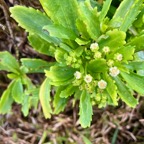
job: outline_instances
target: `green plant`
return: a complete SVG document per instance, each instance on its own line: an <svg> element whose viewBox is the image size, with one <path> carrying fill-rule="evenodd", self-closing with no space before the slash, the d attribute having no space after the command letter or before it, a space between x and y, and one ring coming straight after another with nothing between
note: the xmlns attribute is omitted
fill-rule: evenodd
<svg viewBox="0 0 144 144"><path fill-rule="evenodd" d="M35 50L41 53L55 58L56 62L49 62L39 59L31 59L25 58L21 59L21 67L18 63L8 52L0 52L0 69L9 71L8 77L12 79L12 81L8 88L2 95L0 103L0 113L4 113L8 112L13 101L22 104L22 110L26 116L28 114L28 110L35 102L31 105L32 99L36 98L36 101L40 100L45 118L50 118L52 114L57 114L63 111L71 95L74 101L79 100L79 106L80 124L84 127L90 126L93 112L92 109L92 105L96 105L100 108L110 105L117 106L119 98L131 107L135 107L138 103L138 99L132 95L136 92L143 96L144 94L144 76L142 73L144 69L144 61L138 56L142 54L138 52L144 49L144 33L143 29L144 25L144 6L142 0L123 0L113 14L111 0L106 0L101 8L98 2L87 0L39 0L45 12L22 6L16 6L10 9L11 15L19 24L24 29L29 32L28 38L30 43ZM40 73L45 71L46 78L40 88L40 89L32 84L26 74L31 73ZM51 87L55 90L55 94L53 98L50 95ZM53 99L53 107L52 109L50 102Z"/></svg>

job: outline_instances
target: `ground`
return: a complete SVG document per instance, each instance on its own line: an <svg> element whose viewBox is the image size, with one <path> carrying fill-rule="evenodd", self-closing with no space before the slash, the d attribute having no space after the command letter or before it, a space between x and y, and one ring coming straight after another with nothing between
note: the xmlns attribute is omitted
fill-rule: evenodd
<svg viewBox="0 0 144 144"><path fill-rule="evenodd" d="M126 106L124 103L120 102L118 107L113 107L107 106L106 108L100 109L96 107L93 108L94 110L92 123L90 128L83 129L79 124L78 119L78 102L73 108L72 99L67 106L64 112L58 115L54 115L51 119L46 120L43 115L40 103L37 109L31 109L28 117L24 117L20 111L21 106L17 104L13 104L13 108L11 113L4 115L0 115L0 144L64 144L82 144L86 143L86 139L90 140L92 144L144 144L144 98L141 98L137 107L133 109ZM27 33L17 25L17 23L10 17L9 8L17 4L22 5L30 6L42 10L38 0L32 1L34 0L0 0L0 51L8 51L15 56L18 60L23 57L37 58L41 58L46 60L50 60L50 58L44 55L35 52L29 44L27 38ZM0 94L6 89L10 81L6 76L6 72L2 71L0 73ZM41 83L43 79L43 75L29 75L33 82Z"/></svg>

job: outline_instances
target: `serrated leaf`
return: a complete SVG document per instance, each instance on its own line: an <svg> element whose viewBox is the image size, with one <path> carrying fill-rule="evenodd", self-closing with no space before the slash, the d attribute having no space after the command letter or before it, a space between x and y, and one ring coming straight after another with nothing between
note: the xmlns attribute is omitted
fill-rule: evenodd
<svg viewBox="0 0 144 144"><path fill-rule="evenodd" d="M61 25L65 27L73 30L77 33L77 30L75 25L77 17L78 17L77 12L78 4L76 0L61 0L63 1L56 0L50 1L52 0L40 0L41 4L43 8L47 14L52 20L55 24Z"/></svg>
<svg viewBox="0 0 144 144"><path fill-rule="evenodd" d="M55 38L49 36L49 34L43 30L43 27L46 25L48 25L52 23L50 19L43 13L38 10L32 9L34 8L29 8L22 6L17 6L10 8L11 16L12 17L17 21L19 25L27 31L33 34L37 34L39 36L43 39L51 43L58 44L59 44L59 40Z"/></svg>
<svg viewBox="0 0 144 144"><path fill-rule="evenodd" d="M5 51L4 52L0 52L0 70L5 70L9 72L14 72L12 73L20 74L20 70L19 65L17 61L9 52Z"/></svg>
<svg viewBox="0 0 144 144"><path fill-rule="evenodd" d="M19 78L20 79L16 79L13 84L13 87L11 93L12 91L12 96L15 102L20 103L18 104L22 104L23 98L24 98L23 95L23 87L21 79Z"/></svg>
<svg viewBox="0 0 144 144"><path fill-rule="evenodd" d="M74 40L78 37L74 31L72 29L64 27L65 26L57 25L47 25L42 28L47 31L50 35L50 36L60 38L61 39L65 39Z"/></svg>
<svg viewBox="0 0 144 144"><path fill-rule="evenodd" d="M80 119L80 123L83 128L89 127L92 119L92 114L93 114L92 110L92 106L90 98L90 94L86 91L84 90L81 95L80 100L80 113L79 111Z"/></svg>
<svg viewBox="0 0 144 144"><path fill-rule="evenodd" d="M96 60L91 60L88 65L87 68L88 66L88 71L96 73L94 72L103 72L107 70L108 68L105 60L103 59L100 59Z"/></svg>
<svg viewBox="0 0 144 144"><path fill-rule="evenodd" d="M123 101L129 106L131 107L135 107L138 103L137 99L134 98L132 94L131 94L129 90L125 85L120 79L120 78L117 77L113 79L115 80L118 90L118 93L120 97L122 100Z"/></svg>
<svg viewBox="0 0 144 144"><path fill-rule="evenodd" d="M51 80L50 82L51 84L56 86L63 85L70 83L74 76L75 69L71 68L72 67L57 66L52 66L50 69L50 71L44 71L46 72L46 76Z"/></svg>
<svg viewBox="0 0 144 144"><path fill-rule="evenodd" d="M127 60L125 61L129 60L133 60L133 55L135 51L135 47L133 46L124 46L122 47L115 52L122 54L123 58L123 60Z"/></svg>
<svg viewBox="0 0 144 144"><path fill-rule="evenodd" d="M96 40L100 35L101 34L100 29L100 23L99 21L97 9L93 9L91 5L89 0L84 1L86 2L80 2L79 5L80 9L79 10L79 16L81 20L82 20L84 24L82 25L86 25L86 28L88 33L92 39Z"/></svg>
<svg viewBox="0 0 144 144"><path fill-rule="evenodd" d="M56 48L51 45L53 44L51 44L45 40L41 38L41 37L36 34L29 34L28 39L30 43L30 44L33 48L35 50L40 53L50 56L53 56L54 58L54 53Z"/></svg>
<svg viewBox="0 0 144 144"><path fill-rule="evenodd" d="M108 76L110 75L105 74L104 76L104 80L108 83L107 84L106 90L111 98L114 105L118 105L118 101L117 103L118 100L117 95L117 89L116 85L115 85L113 80Z"/></svg>
<svg viewBox="0 0 144 144"><path fill-rule="evenodd" d="M12 81L7 88L3 93L0 100L0 114L5 114L9 112L10 112L12 103L13 103L13 100L11 95L11 91L13 87L13 82L15 81Z"/></svg>
<svg viewBox="0 0 144 144"><path fill-rule="evenodd" d="M65 86L61 86L57 88L59 89L56 90L56 94L55 94L53 103L54 109L54 114L57 114L64 110L64 108L65 108L68 101L68 98L61 98L60 95L61 91L62 91L67 87Z"/></svg>
<svg viewBox="0 0 144 144"><path fill-rule="evenodd" d="M100 13L99 20L102 21L103 21L103 20L107 14L111 4L112 0L108 0L104 1L104 3L102 9Z"/></svg>
<svg viewBox="0 0 144 144"><path fill-rule="evenodd" d="M41 59L36 59L26 58L22 58L21 61L23 66L27 68L28 69L28 73L44 73L44 70L49 70L51 66L52 66L56 63L54 62L48 62Z"/></svg>
<svg viewBox="0 0 144 144"><path fill-rule="evenodd" d="M99 42L99 44L100 48L104 48L102 47L106 46L110 47L111 52L112 51L116 50L121 46L122 46L126 43L125 40L126 36L125 32L120 31L116 29L112 30L109 30L105 35L106 37L101 39Z"/></svg>
<svg viewBox="0 0 144 144"><path fill-rule="evenodd" d="M61 91L60 96L60 97L65 98L70 97L68 96L72 96L72 93L73 95L76 89L77 88L72 85L68 85L65 89Z"/></svg>
<svg viewBox="0 0 144 144"><path fill-rule="evenodd" d="M122 31L125 31L126 32L128 28L132 25L133 21L135 20L137 15L139 14L141 5L142 5L142 0L123 0L120 5L117 9L111 21L111 23L110 21L112 27L120 27L118 28Z"/></svg>
<svg viewBox="0 0 144 144"><path fill-rule="evenodd" d="M134 73L126 74L128 73L121 72L121 74L124 79L131 88L140 94L144 96L144 77L142 76L140 76Z"/></svg>
<svg viewBox="0 0 144 144"><path fill-rule="evenodd" d="M51 118L52 111L50 103L51 99L50 96L51 86L49 82L49 80L47 77L42 84L40 88L39 96L41 105L42 107L45 118Z"/></svg>

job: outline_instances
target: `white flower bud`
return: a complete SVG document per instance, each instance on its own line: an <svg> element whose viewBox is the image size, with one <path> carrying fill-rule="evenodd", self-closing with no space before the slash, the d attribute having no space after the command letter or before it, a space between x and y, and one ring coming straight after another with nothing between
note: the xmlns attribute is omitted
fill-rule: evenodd
<svg viewBox="0 0 144 144"><path fill-rule="evenodd" d="M118 53L116 54L115 54L114 58L118 61L122 61L123 57L123 55Z"/></svg>
<svg viewBox="0 0 144 144"><path fill-rule="evenodd" d="M98 87L101 89L105 89L107 85L107 82L103 80L100 80L98 83Z"/></svg>
<svg viewBox="0 0 144 144"><path fill-rule="evenodd" d="M92 43L90 46L91 51L94 51L99 49L99 47L98 43L94 42L96 43Z"/></svg>
<svg viewBox="0 0 144 144"><path fill-rule="evenodd" d="M95 51L94 58L101 58L102 55L101 52L97 51L96 53Z"/></svg>
<svg viewBox="0 0 144 144"><path fill-rule="evenodd" d="M107 65L110 67L112 67L114 63L114 61L110 59L109 61L108 59Z"/></svg>
<svg viewBox="0 0 144 144"><path fill-rule="evenodd" d="M86 75L84 79L84 80L86 83L90 83L92 80L92 76L90 75Z"/></svg>
<svg viewBox="0 0 144 144"><path fill-rule="evenodd" d="M74 74L74 75L76 79L80 79L81 77L81 73L78 71L77 70Z"/></svg>
<svg viewBox="0 0 144 144"><path fill-rule="evenodd" d="M110 52L110 48L108 46L104 46L102 50L103 50L104 53L109 53Z"/></svg>
<svg viewBox="0 0 144 144"><path fill-rule="evenodd" d="M110 73L109 73L112 77L116 77L120 72L120 71L117 67L113 66L115 67L112 67L109 69Z"/></svg>

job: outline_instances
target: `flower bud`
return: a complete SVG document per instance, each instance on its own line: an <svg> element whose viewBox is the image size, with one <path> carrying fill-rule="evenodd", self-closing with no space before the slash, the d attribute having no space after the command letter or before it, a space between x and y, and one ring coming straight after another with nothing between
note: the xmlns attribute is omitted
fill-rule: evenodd
<svg viewBox="0 0 144 144"><path fill-rule="evenodd" d="M92 80L92 76L90 75L86 75L84 79L84 80L86 83L90 83Z"/></svg>

